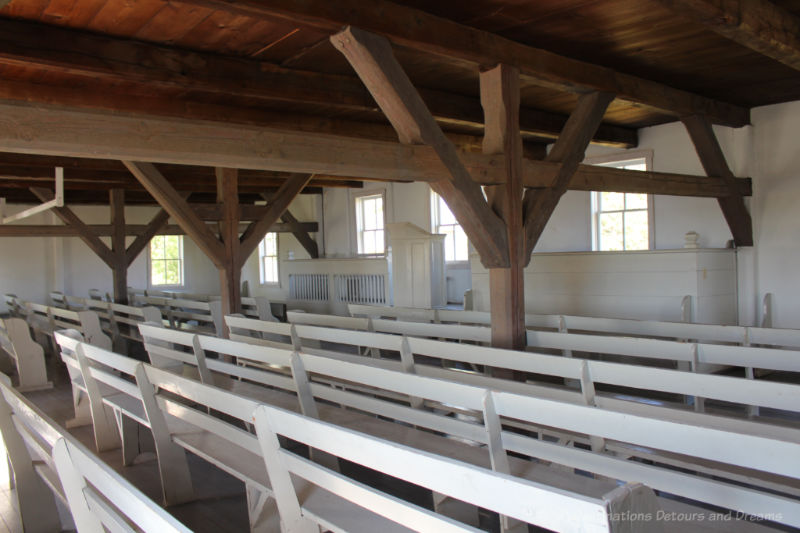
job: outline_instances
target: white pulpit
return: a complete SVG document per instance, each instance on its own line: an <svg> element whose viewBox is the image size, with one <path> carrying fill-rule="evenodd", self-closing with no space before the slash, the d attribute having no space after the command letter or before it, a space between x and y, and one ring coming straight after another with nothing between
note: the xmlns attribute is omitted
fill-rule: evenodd
<svg viewBox="0 0 800 533"><path fill-rule="evenodd" d="M446 305L446 287L444 261L444 243L445 235L429 233L410 222L387 224L390 259L391 276L393 288L393 302L395 306L425 308L439 307Z"/></svg>

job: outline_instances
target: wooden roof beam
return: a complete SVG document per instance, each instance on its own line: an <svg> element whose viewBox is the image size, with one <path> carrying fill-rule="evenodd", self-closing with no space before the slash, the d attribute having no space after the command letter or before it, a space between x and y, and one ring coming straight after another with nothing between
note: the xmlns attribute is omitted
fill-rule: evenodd
<svg viewBox="0 0 800 533"><path fill-rule="evenodd" d="M526 45L410 7L383 0L340 0L334 3L327 0L308 0L301 2L293 0L236 0L185 0L189 3L253 17L286 20L298 25L330 33L338 32L342 27L350 25L386 37L394 43L413 49L479 65L494 65L500 63L518 68L523 78L535 83L565 91L583 93L595 91L613 93L620 99L637 104L651 106L678 117L696 114L707 116L715 123L736 127L750 124L750 113L747 109L637 77Z"/></svg>
<svg viewBox="0 0 800 533"><path fill-rule="evenodd" d="M175 121L168 119L105 113L0 102L0 150L6 152L64 157L82 157L91 159L150 160L159 163L232 167L304 173L316 172L341 179L363 178L387 181L433 181L441 178L446 169L430 147L318 134L309 134L251 126L223 124L203 121ZM708 178L676 174L645 172L580 165L568 188L578 190L600 190L713 197L724 196L732 193L719 176ZM482 185L495 185L506 182L501 157L461 151L460 156L476 182ZM527 188L547 187L552 184L559 167L558 163L525 159L524 184ZM737 178L734 187L743 195L751 195L750 180Z"/></svg>
<svg viewBox="0 0 800 533"><path fill-rule="evenodd" d="M776 60L796 70L800 70L800 18L783 8L768 0L727 0L723 2L716 0L658 0L678 14L705 25L715 32L735 42Z"/></svg>
<svg viewBox="0 0 800 533"><path fill-rule="evenodd" d="M0 19L0 64L33 67L43 71L90 76L94 79L139 84L154 88L223 94L227 97L330 106L359 111L374 111L376 103L357 78L290 69L266 62L190 51L136 41L17 20ZM457 124L480 128L483 122L479 99L463 95L433 90L421 90L421 96L441 124ZM524 107L519 118L522 134L552 139L556 137L568 118L564 115ZM602 144L623 147L634 147L638 142L636 129L604 124L597 132L596 141ZM96 94L84 91L88 105L98 99ZM14 86L8 86L2 90L9 92ZM146 62L130 58L147 58Z"/></svg>
<svg viewBox="0 0 800 533"><path fill-rule="evenodd" d="M479 254L485 267L507 267L509 263L508 243L505 223L492 210L486 201L480 188L462 162L455 147L445 136L395 57L387 39L358 29L350 27L331 37L332 44L343 53L373 96L397 132L401 143L408 145L427 144L447 171L438 174L436 179L430 182L430 187L443 198Z"/></svg>
<svg viewBox="0 0 800 533"><path fill-rule="evenodd" d="M31 225L12 224L8 225L0 225L0 237L82 237L81 231L73 226L69 225ZM292 233L298 229L305 232L318 232L318 222L298 222L297 224L277 223L269 228L269 232L284 233ZM167 224L157 229L148 237L142 237L145 246L138 251L137 255L142 252L153 235L186 235L185 231L176 224ZM88 225L89 232L98 237L112 237L115 228L109 224L104 225ZM138 237L146 234L151 227L151 223L146 225L125 225L126 235ZM241 223L239 228L240 234L246 230L247 225ZM133 244L127 248L133 254Z"/></svg>

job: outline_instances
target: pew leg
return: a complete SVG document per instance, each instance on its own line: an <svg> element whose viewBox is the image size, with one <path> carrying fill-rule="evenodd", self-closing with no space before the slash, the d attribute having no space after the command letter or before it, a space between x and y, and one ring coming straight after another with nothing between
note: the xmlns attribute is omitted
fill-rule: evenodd
<svg viewBox="0 0 800 533"><path fill-rule="evenodd" d="M164 502L166 506L175 505L192 501L195 497L189 468L185 450L176 444L166 435L161 438L154 434L154 438L162 487Z"/></svg>
<svg viewBox="0 0 800 533"><path fill-rule="evenodd" d="M73 386L73 402L75 414L74 418L67 420L65 424L68 429L90 425L92 422L91 413L88 396L78 388Z"/></svg>
<svg viewBox="0 0 800 533"><path fill-rule="evenodd" d="M433 491L433 497L434 509L437 513L459 521L478 528L480 519L478 509L476 506L457 500Z"/></svg>
<svg viewBox="0 0 800 533"><path fill-rule="evenodd" d="M253 533L266 533L278 531L282 531L280 523L280 518L275 499L265 492L255 487L248 485L246 489L248 512L250 524L250 531Z"/></svg>
<svg viewBox="0 0 800 533"><path fill-rule="evenodd" d="M132 465L137 457L142 453L140 446L140 425L134 420L126 416L119 411L115 411L116 422L118 427L122 448L123 465L128 466Z"/></svg>
<svg viewBox="0 0 800 533"><path fill-rule="evenodd" d="M105 405L101 405L97 410L92 420L93 424L96 448L98 452L113 450L120 447L120 432L119 434L116 418L116 412L111 408Z"/></svg>

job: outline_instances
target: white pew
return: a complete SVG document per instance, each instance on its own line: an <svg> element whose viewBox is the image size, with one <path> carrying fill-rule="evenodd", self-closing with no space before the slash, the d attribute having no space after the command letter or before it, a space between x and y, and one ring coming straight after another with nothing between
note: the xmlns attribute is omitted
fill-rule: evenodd
<svg viewBox="0 0 800 533"><path fill-rule="evenodd" d="M4 296L4 301L8 310L9 314L13 317L20 318L25 318L27 314L26 310L21 306L19 298L14 294L10 293L6 293Z"/></svg>
<svg viewBox="0 0 800 533"><path fill-rule="evenodd" d="M136 384L141 375L141 362L85 343L76 338L74 330L72 335L60 331L56 335L65 363L80 370L80 382L74 384L85 391L88 398L97 451L113 450L121 447L123 464L132 464L139 453L149 451L149 439L141 437L140 426L162 435L167 424L175 424L175 420L167 420L158 411L147 412L141 390ZM166 506L191 501L194 497L188 465L184 451L169 440L154 438L154 449L158 460L161 477L163 500ZM178 430L184 430L184 426L179 425Z"/></svg>
<svg viewBox="0 0 800 533"><path fill-rule="evenodd" d="M107 530L120 533L133 530L129 526L134 525L143 532L164 533L191 533L191 530L178 521L105 464L100 461L84 448L71 439L61 438L56 442L53 453L56 466L79 533L90 532L102 533Z"/></svg>
<svg viewBox="0 0 800 533"><path fill-rule="evenodd" d="M18 504L24 531L28 533L49 533L73 528L73 523L63 529L57 502L65 504L70 511L62 519L69 522L70 514L79 533L92 533L133 531L132 524L145 533L175 532L190 533L189 529L159 507L121 476L100 460L23 396L11 388L7 377L0 374L0 428L14 473Z"/></svg>
<svg viewBox="0 0 800 533"><path fill-rule="evenodd" d="M54 334L58 329L77 329L88 342L107 349L111 349L111 339L103 333L98 314L92 311L73 311L31 302L23 302L27 313L27 319L28 323L34 331L50 339L53 353L57 353L57 347L55 343Z"/></svg>
<svg viewBox="0 0 800 533"><path fill-rule="evenodd" d="M0 373L0 429L13 473L19 512L23 529L27 533L49 533L62 530L62 521L59 514L65 514L65 522L69 521L68 513L59 513L59 503L65 510L67 505L66 499L52 459L52 451L53 447L62 434L57 425L21 394L13 389L9 378Z"/></svg>
<svg viewBox="0 0 800 533"><path fill-rule="evenodd" d="M321 418L383 437L391 435L399 441L413 443L418 448L450 454L469 461L481 463L451 440L439 448L436 439L423 437L407 428L390 430L383 421L367 421L358 417L344 420L324 406L333 403L419 427L434 429L455 437L487 444L486 440L477 435L474 426L414 409L403 408L396 403L403 398L413 406L414 397L424 400L416 405L449 406L452 411L467 413L481 409L480 398L469 400L469 388L459 389L440 381L431 382L417 376L402 378L396 373L369 367L384 362L356 356L347 356L335 359L299 353L299 363L291 367L294 372L301 370L311 375L310 390L318 408ZM658 447L651 449L653 442L646 436L608 439L621 442L605 442L606 436L578 437L587 433L574 424L560 424L534 417L524 418L527 430L549 426L542 435L568 436L564 440L585 442L595 448L595 452L610 452L625 458L634 457L696 472L702 476L715 476L723 486L721 494L745 494L729 491L729 485L747 482L753 495L777 490L797 498L800 494L800 483L777 474L773 468L758 472L763 465L742 455L727 465L724 455L715 453L713 441L709 447L688 443L682 448ZM611 397L590 397L594 393L592 384L586 380L584 391L567 391L573 404L588 404L587 417L600 408L619 417L618 424L629 417L638 420L645 418L664 434L686 426L707 428L711 434L724 435L732 442L748 441L752 435L761 438L750 450L759 448L763 454L774 455L771 446L781 446L780 442L800 442L800 432L794 429L720 417L636 404ZM725 399L735 398L742 384L759 387L752 393L771 405L793 410L800 396L800 387L776 384L754 383L735 378L698 375L693 377L708 383L682 385L686 388L715 389ZM619 364L572 360L550 356L538 356L539 361L515 363L521 370L528 371L545 363L565 367L560 374L587 380L586 364L597 363L591 368L601 375L600 381L614 383ZM435 351L414 344L456 347L456 352L470 351L474 354L488 349L475 346L463 346L421 339L388 337L407 343L414 353ZM207 337L210 350L235 356L241 350L235 342ZM690 482L684 491L677 482L671 482L669 492L688 498L707 501L697 496L703 492ZM486 358L498 362L519 360L529 355L510 351L490 350ZM669 387L682 386L681 372L660 370L653 382L662 382L672 377ZM243 356L275 366L276 358L265 359L256 351L246 350ZM735 498L724 500L711 496L713 503L738 509ZM516 392L530 387L529 393L537 389L529 385L516 383ZM624 471L638 474L650 472L633 466ZM635 383L642 375L627 376L627 384ZM513 459L514 472L525 471ZM497 385L500 380L489 383L480 375L484 385ZM520 416L503 423L519 424ZM546 479L554 480L552 472L545 472ZM379 398L390 398L392 402L381 402ZM771 501L758 496L754 501ZM164 331L164 340L173 332ZM287 375L284 383L294 383ZM184 339L182 343L187 347L191 341ZM451 371L450 377L463 373ZM258 348L273 354L275 350ZM281 384L274 382L271 386L280 388ZM752 506L743 512L755 512ZM666 475L659 470L654 476ZM628 480L642 479L631 475ZM254 377L253 382L264 381Z"/></svg>
<svg viewBox="0 0 800 533"><path fill-rule="evenodd" d="M52 382L47 379L46 367L43 348L32 339L28 325L22 318L0 319L0 347L14 360L19 380L18 390L26 392L53 388Z"/></svg>

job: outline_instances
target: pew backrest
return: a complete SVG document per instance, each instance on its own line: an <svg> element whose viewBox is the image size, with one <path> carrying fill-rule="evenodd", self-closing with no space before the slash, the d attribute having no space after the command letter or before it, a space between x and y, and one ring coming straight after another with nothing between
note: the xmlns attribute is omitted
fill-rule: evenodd
<svg viewBox="0 0 800 533"><path fill-rule="evenodd" d="M19 380L18 390L25 392L53 388L53 383L47 380L46 368L43 348L31 338L29 325L21 318L0 319L0 347L14 360Z"/></svg>

